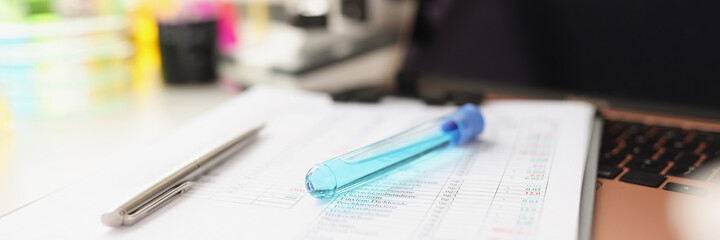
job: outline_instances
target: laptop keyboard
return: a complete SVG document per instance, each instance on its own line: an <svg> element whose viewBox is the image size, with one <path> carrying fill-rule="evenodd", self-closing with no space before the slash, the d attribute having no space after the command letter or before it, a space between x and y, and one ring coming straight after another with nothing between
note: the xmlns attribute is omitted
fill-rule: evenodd
<svg viewBox="0 0 720 240"><path fill-rule="evenodd" d="M709 181L720 184L720 173L713 174L713 169L720 167L720 133L711 132L626 122L612 121L606 121L604 129L599 160L598 177L612 179L618 178L620 181L655 188L660 187L667 179L666 175L702 181ZM667 183L663 189L678 192L691 194L704 193L703 189L697 187L675 183ZM628 170L623 175L623 168Z"/></svg>

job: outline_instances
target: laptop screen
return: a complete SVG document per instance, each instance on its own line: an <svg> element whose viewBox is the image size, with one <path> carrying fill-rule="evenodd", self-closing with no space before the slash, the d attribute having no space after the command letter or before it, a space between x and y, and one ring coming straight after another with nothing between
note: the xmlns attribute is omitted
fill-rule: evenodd
<svg viewBox="0 0 720 240"><path fill-rule="evenodd" d="M542 0L529 1L510 0L421 0L403 70L423 75L458 77L477 84L491 83L557 90L567 93L596 95L612 99L616 97L707 108L720 108L720 24L717 13L720 8L720 2L716 1L617 0L603 1Z"/></svg>

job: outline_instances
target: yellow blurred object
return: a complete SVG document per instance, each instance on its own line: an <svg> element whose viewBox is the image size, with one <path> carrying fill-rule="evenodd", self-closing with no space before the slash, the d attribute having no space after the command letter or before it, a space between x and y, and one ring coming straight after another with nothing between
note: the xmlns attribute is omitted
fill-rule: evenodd
<svg viewBox="0 0 720 240"><path fill-rule="evenodd" d="M160 69L161 65L158 40L158 30L153 6L165 6L159 3L152 4L148 1L142 1L131 14L130 30L134 40L136 51L133 63L132 72L132 83L134 92L139 96L145 96L157 89L163 84L160 78ZM162 3L167 1L158 1Z"/></svg>
<svg viewBox="0 0 720 240"><path fill-rule="evenodd" d="M1 96L0 99L0 169L2 168L2 164L10 148L12 142L11 127L11 123L12 119L11 118L10 111L7 107Z"/></svg>

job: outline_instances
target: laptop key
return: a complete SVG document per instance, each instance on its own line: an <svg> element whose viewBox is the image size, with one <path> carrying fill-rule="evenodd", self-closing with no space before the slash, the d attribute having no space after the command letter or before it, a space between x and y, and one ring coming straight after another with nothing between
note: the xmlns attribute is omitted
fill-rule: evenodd
<svg viewBox="0 0 720 240"><path fill-rule="evenodd" d="M713 152L719 150L720 150L720 135L712 133L707 133L699 134L699 139L706 144L705 148L702 152Z"/></svg>
<svg viewBox="0 0 720 240"><path fill-rule="evenodd" d="M663 127L664 130L662 136L663 136L668 140L666 141L671 141L679 139L681 139L685 136L682 130L683 129L678 128L668 127Z"/></svg>
<svg viewBox="0 0 720 240"><path fill-rule="evenodd" d="M633 170L645 171L646 172L658 173L664 169L667 165L667 161L661 160L653 161L652 159L648 158L638 158L625 165L628 167Z"/></svg>
<svg viewBox="0 0 720 240"><path fill-rule="evenodd" d="M720 134L712 132L708 132L700 131L702 132L698 132L696 139L713 144L713 143L720 142Z"/></svg>
<svg viewBox="0 0 720 240"><path fill-rule="evenodd" d="M644 135L637 135L633 137L630 142L637 145L642 145L647 144L649 143L648 138Z"/></svg>
<svg viewBox="0 0 720 240"><path fill-rule="evenodd" d="M608 165L617 165L623 161L626 157L627 156L623 154L613 155L612 153L608 152L601 154L599 161L600 163Z"/></svg>
<svg viewBox="0 0 720 240"><path fill-rule="evenodd" d="M643 125L636 123L629 123L629 124L626 128L626 130L629 135L630 136L634 136L642 134L644 134L644 129Z"/></svg>
<svg viewBox="0 0 720 240"><path fill-rule="evenodd" d="M613 165L609 165L602 164L598 165L597 176L603 178L613 179L622 172L622 169L617 167Z"/></svg>
<svg viewBox="0 0 720 240"><path fill-rule="evenodd" d="M619 180L625 182L654 188L659 187L666 179L666 177L662 175L654 173L635 170L631 170L619 178Z"/></svg>
<svg viewBox="0 0 720 240"><path fill-rule="evenodd" d="M697 180L706 180L711 173L711 169L700 167L696 167L691 165L677 164L670 168L667 172L668 175L692 179Z"/></svg>
<svg viewBox="0 0 720 240"><path fill-rule="evenodd" d="M682 184L672 182L668 182L663 188L665 190L671 191L688 194L700 196L704 196L707 195L708 191L706 189L698 187Z"/></svg>
<svg viewBox="0 0 720 240"><path fill-rule="evenodd" d="M705 154L710 158L720 157L720 147L710 146L709 145L701 152Z"/></svg>
<svg viewBox="0 0 720 240"><path fill-rule="evenodd" d="M603 152L608 151L613 149L618 145L614 139L606 138L608 139L603 139L601 143L601 151Z"/></svg>
<svg viewBox="0 0 720 240"><path fill-rule="evenodd" d="M668 142L664 145L666 154L675 155L679 153L684 152L692 153L698 148L698 144L692 143L690 143L690 144L680 140L675 140L677 141L670 141Z"/></svg>
<svg viewBox="0 0 720 240"><path fill-rule="evenodd" d="M634 146L629 146L620 151L620 154L631 154L635 157L640 158L648 158L654 155L657 151L658 150L653 149L652 146L646 145L638 145Z"/></svg>
<svg viewBox="0 0 720 240"><path fill-rule="evenodd" d="M668 141L664 144L666 148L683 149L685 149L687 144L684 141L680 140L676 140L674 141Z"/></svg>
<svg viewBox="0 0 720 240"><path fill-rule="evenodd" d="M683 165L691 165L698 161L700 157L701 156L693 155L692 153L686 152L681 152L673 156L672 160L674 160L676 164Z"/></svg>

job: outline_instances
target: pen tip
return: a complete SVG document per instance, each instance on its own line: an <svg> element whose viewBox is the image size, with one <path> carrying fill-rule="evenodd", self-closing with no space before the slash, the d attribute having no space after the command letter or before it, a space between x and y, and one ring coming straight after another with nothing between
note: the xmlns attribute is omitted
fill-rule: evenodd
<svg viewBox="0 0 720 240"><path fill-rule="evenodd" d="M123 216L117 212L113 211L113 212L104 213L101 217L101 219L102 223L108 226L113 227L117 227L122 225L123 220Z"/></svg>

